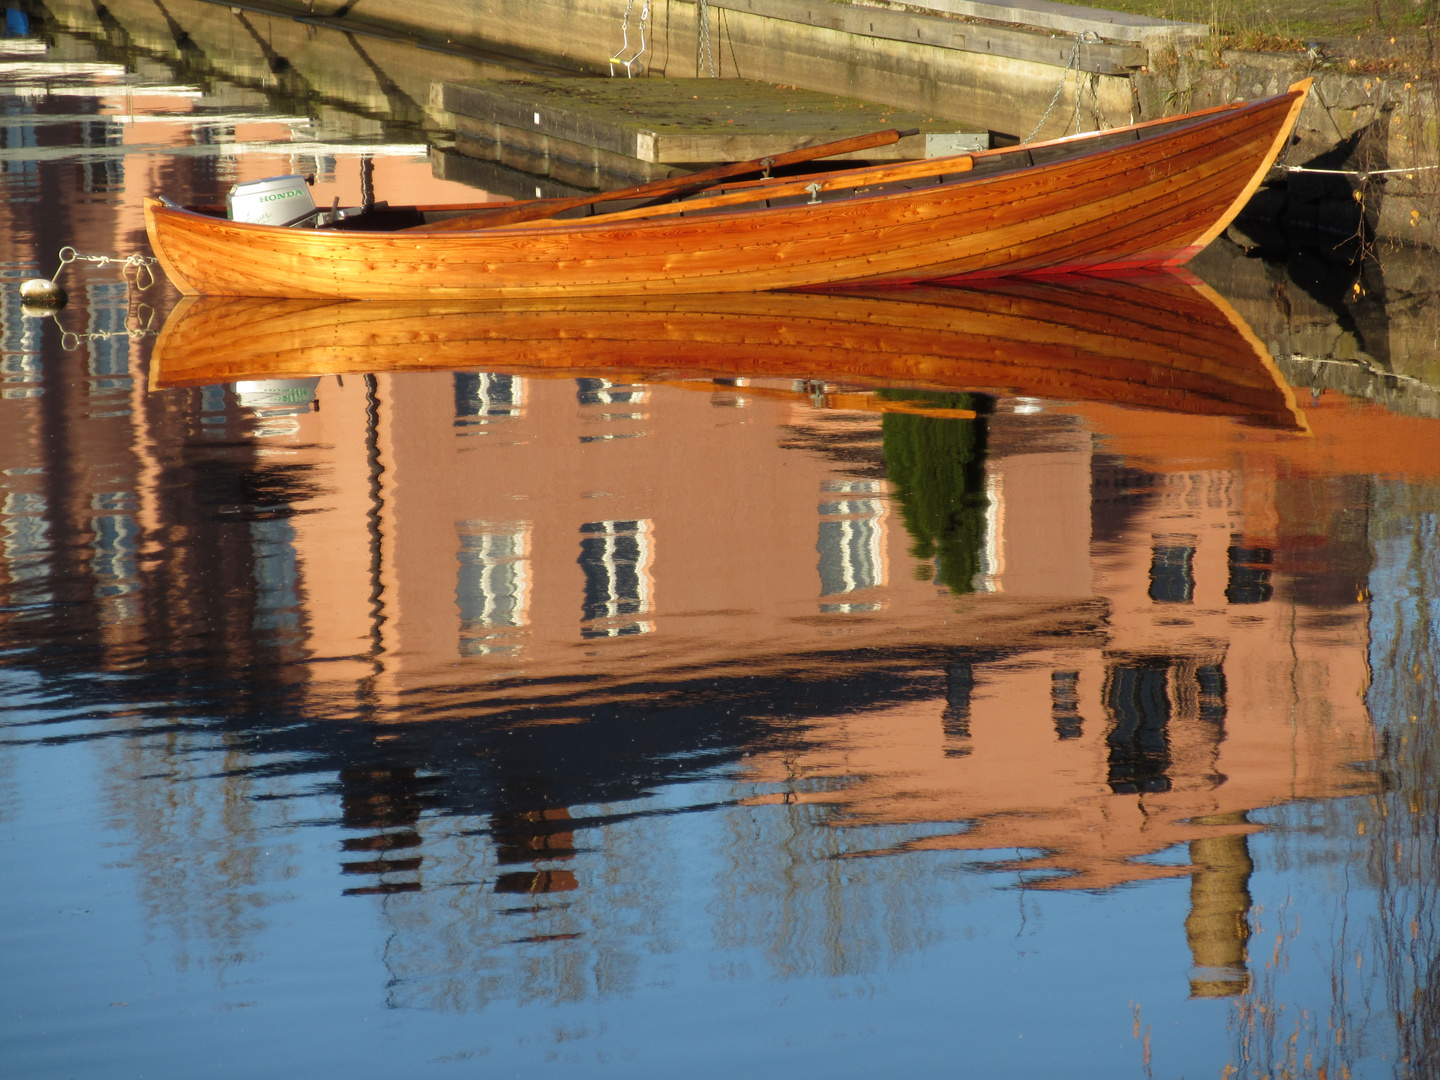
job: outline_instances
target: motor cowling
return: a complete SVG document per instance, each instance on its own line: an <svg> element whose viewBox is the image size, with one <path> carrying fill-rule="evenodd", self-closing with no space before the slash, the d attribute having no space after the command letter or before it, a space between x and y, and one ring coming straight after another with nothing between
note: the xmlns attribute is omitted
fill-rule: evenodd
<svg viewBox="0 0 1440 1080"><path fill-rule="evenodd" d="M297 175L285 175L241 183L233 186L227 196L227 212L230 219L241 222L281 226L290 226L315 215L317 209L304 177Z"/></svg>

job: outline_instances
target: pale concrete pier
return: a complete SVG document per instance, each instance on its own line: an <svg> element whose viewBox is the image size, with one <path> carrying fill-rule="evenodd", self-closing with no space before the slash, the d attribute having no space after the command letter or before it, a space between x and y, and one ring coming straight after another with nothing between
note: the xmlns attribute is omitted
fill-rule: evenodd
<svg viewBox="0 0 1440 1080"><path fill-rule="evenodd" d="M857 156L871 161L932 157L989 147L989 132L904 109L745 79L527 79L522 80L445 83L442 104L455 118L456 150L468 156L493 161L579 187L599 188L655 179L707 164L743 161L886 129L918 129L919 133Z"/></svg>

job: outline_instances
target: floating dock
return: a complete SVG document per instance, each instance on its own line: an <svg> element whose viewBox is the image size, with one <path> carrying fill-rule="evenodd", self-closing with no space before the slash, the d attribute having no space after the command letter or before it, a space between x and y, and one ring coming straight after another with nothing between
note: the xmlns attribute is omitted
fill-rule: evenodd
<svg viewBox="0 0 1440 1080"><path fill-rule="evenodd" d="M454 116L457 152L473 158L492 161L581 188L610 188L664 177L708 165L747 160L889 128L916 129L921 133L863 154L866 161L936 157L989 147L989 133L940 116L783 85L746 79L568 78L531 78L509 81L449 82L443 88L443 107Z"/></svg>

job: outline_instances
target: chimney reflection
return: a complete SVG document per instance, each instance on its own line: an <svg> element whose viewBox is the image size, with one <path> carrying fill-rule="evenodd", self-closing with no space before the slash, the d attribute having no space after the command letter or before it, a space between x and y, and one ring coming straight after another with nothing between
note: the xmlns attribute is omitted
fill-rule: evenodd
<svg viewBox="0 0 1440 1080"><path fill-rule="evenodd" d="M946 683L946 702L942 717L942 729L944 733L944 752L947 757L961 757L971 753L971 700L975 685L973 666L968 660L949 664L945 669Z"/></svg>
<svg viewBox="0 0 1440 1080"><path fill-rule="evenodd" d="M1190 862L1198 869L1191 875L1190 911L1184 926L1195 969L1189 982L1192 997L1236 997L1249 988L1248 955L1250 895L1248 885L1254 866L1248 848L1248 834L1242 833L1192 840L1189 845ZM1245 810L1196 818L1195 825L1244 826L1249 823Z"/></svg>

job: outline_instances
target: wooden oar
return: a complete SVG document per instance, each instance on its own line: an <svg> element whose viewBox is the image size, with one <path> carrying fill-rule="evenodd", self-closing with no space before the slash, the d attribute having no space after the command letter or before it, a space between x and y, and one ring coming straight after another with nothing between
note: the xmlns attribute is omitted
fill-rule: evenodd
<svg viewBox="0 0 1440 1080"><path fill-rule="evenodd" d="M659 200L644 203L637 207L609 212L603 215L603 222L626 221L764 202L809 193L817 197L821 191L831 194L861 187L869 189L892 183L935 176L941 173L957 174L972 171L974 162L972 156L956 156L908 161L891 166L877 165L859 169L827 173L822 181L814 181L814 173L790 179L778 179L764 183L753 181L737 183L720 194L678 202ZM545 228L558 229L573 225L575 219L555 220L546 220Z"/></svg>
<svg viewBox="0 0 1440 1080"><path fill-rule="evenodd" d="M851 153L892 144L903 138L920 133L918 129L888 130L803 148L763 158L740 162L615 191L558 199L535 200L413 227L413 231L446 231L492 227L548 218L568 210L603 202L639 199L677 198L703 190L738 175Z"/></svg>

